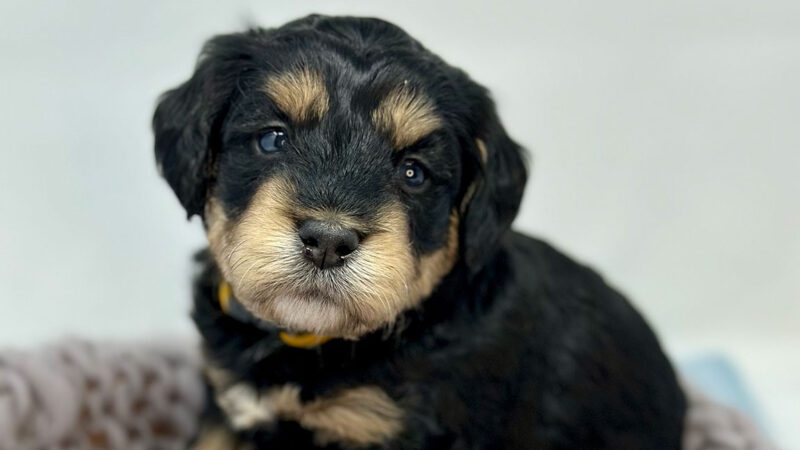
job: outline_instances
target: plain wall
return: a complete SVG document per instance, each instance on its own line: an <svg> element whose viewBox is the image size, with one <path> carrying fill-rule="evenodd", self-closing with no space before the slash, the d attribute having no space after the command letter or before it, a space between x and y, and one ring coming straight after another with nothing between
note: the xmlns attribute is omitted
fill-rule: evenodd
<svg viewBox="0 0 800 450"><path fill-rule="evenodd" d="M199 221L188 222L174 195L156 173L149 123L157 95L188 78L202 41L214 34L241 30L248 24L274 26L311 11L379 16L397 23L451 63L461 67L493 91L508 130L531 153L531 179L516 227L544 237L571 255L597 268L642 310L674 353L712 346L740 357L752 378L776 377L784 360L798 367L794 344L800 341L800 65L800 3L792 1L546 2L413 1L379 2L230 2L206 1L156 2L114 1L42 2L4 0L0 5L0 256L0 345L31 345L67 334L95 337L127 338L162 333L181 335L193 333L187 317L192 253L204 244ZM788 399L770 405L787 424ZM761 362L766 347L776 355ZM800 385L791 394L800 402ZM776 434L789 437L788 425Z"/></svg>

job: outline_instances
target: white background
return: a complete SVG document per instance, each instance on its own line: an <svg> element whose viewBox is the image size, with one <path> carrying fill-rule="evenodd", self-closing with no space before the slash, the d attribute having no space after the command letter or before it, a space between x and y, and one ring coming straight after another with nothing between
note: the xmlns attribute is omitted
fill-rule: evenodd
<svg viewBox="0 0 800 450"><path fill-rule="evenodd" d="M188 319L190 254L204 244L200 224L186 221L178 203L154 168L149 122L157 94L188 78L201 43L212 34L241 30L248 24L274 26L311 11L379 16L398 23L433 50L493 90L509 132L532 152L532 176L517 227L544 237L572 255L596 267L642 309L676 358L712 348L726 352L739 364L772 425L771 432L787 448L800 448L799 415L800 385L800 176L800 3L791 1L537 2L434 1L416 2L262 2L5 1L0 2L0 335L0 346L30 346L68 334L95 337L129 338L155 334L186 335L193 332Z"/></svg>

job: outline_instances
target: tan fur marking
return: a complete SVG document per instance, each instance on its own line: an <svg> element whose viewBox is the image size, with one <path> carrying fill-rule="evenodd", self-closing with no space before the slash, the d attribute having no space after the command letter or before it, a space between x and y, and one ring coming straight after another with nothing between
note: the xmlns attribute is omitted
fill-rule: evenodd
<svg viewBox="0 0 800 450"><path fill-rule="evenodd" d="M300 387L290 384L271 388L261 393L256 392L250 385L238 384L227 391L235 390L236 394L232 396L224 392L217 396L217 401L226 413L231 424L237 429L246 429L280 420L288 420L295 421L305 428L314 432L315 442L319 445L326 445L332 443L342 443L357 447L379 444L399 434L403 427L403 411L382 389L372 386L364 386L340 391L304 404L300 400ZM246 417L241 416L243 412L247 412Z"/></svg>
<svg viewBox="0 0 800 450"><path fill-rule="evenodd" d="M460 212L463 213L465 212L470 201L474 195L478 185L476 184L480 182L476 180L471 184L468 187L462 200L460 207ZM485 167L488 161L488 153L484 142L480 139L476 139L476 145L478 150L482 165Z"/></svg>
<svg viewBox="0 0 800 450"><path fill-rule="evenodd" d="M252 448L250 445L242 445L237 442L237 438L229 431L219 426L206 428L201 432L197 440L191 448L191 450L248 450Z"/></svg>
<svg viewBox="0 0 800 450"><path fill-rule="evenodd" d="M238 222L230 222L224 213L218 201L213 198L209 201L206 213L207 233L211 249L215 256L225 279L231 284L237 299L246 300L258 295L262 277L278 277L282 275L280 264L286 261L269 261L262 252L266 249L274 250L268 255L278 258L293 257L297 250L291 245L296 239L294 224L288 213L291 186L284 179L273 179L263 185L254 196L246 212Z"/></svg>
<svg viewBox="0 0 800 450"><path fill-rule="evenodd" d="M400 150L409 146L442 126L442 122L435 110L434 104L428 97L405 86L401 86L393 90L384 98L373 112L372 117L373 122L380 131L389 134L393 145L396 150Z"/></svg>
<svg viewBox="0 0 800 450"><path fill-rule="evenodd" d="M265 394L268 399L272 409L275 411L275 415L282 418L299 418L303 413L303 406L300 400L300 387L292 384L287 384L282 386L270 388Z"/></svg>
<svg viewBox="0 0 800 450"><path fill-rule="evenodd" d="M206 227L206 232L209 243L212 250L216 247L220 247L224 246L226 241L225 234L227 230L227 225L228 219L221 205L217 199L213 197L207 201L205 208L204 219Z"/></svg>
<svg viewBox="0 0 800 450"><path fill-rule="evenodd" d="M324 80L318 72L307 68L300 68L276 76L272 76L266 81L265 91L281 110L295 123L302 123L314 120L320 120L328 110L329 99Z"/></svg>
<svg viewBox="0 0 800 450"><path fill-rule="evenodd" d="M488 161L488 154L485 143L480 139L476 139L476 145L478 149L482 163L483 163L484 167Z"/></svg>
<svg viewBox="0 0 800 450"><path fill-rule="evenodd" d="M462 213L466 212L467 208L469 204L476 191L478 181L474 181L473 183L469 185L465 193L460 205L460 212Z"/></svg>
<svg viewBox="0 0 800 450"><path fill-rule="evenodd" d="M382 443L399 434L403 427L403 412L384 391L376 387L359 387L341 392L333 397L316 400L304 407L302 416L299 421L302 426L316 431L315 441L319 446L337 442L343 442L357 446L366 446Z"/></svg>
<svg viewBox="0 0 800 450"><path fill-rule="evenodd" d="M220 368L211 364L206 364L203 370L206 377L209 382L215 389L220 390L233 384L235 378L234 377L233 373L225 369Z"/></svg>
<svg viewBox="0 0 800 450"><path fill-rule="evenodd" d="M449 217L449 223L447 241L443 247L429 254L425 255L421 258L418 265L417 276L410 287L414 297L421 299L428 297L441 280L452 268L457 260L459 235L458 233L459 223L459 216L454 210Z"/></svg>

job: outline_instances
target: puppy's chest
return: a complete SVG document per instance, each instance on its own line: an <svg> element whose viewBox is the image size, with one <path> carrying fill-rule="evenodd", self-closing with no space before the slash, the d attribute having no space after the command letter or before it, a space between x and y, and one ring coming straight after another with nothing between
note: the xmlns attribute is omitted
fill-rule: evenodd
<svg viewBox="0 0 800 450"><path fill-rule="evenodd" d="M298 440L309 440L309 446L352 448L362 448L382 445L396 438L404 429L405 412L399 400L391 397L384 388L373 382L342 382L326 387L308 380L265 382L261 380L237 380L232 373L212 366L207 366L206 373L214 391L214 400L226 419L228 426L238 433L254 436L265 443L280 443L290 438L296 445Z"/></svg>

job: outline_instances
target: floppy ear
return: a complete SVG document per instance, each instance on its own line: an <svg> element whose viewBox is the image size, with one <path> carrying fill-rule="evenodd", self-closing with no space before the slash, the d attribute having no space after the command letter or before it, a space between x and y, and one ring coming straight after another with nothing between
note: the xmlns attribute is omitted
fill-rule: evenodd
<svg viewBox="0 0 800 450"><path fill-rule="evenodd" d="M159 170L173 190L189 216L197 214L202 216L206 198L214 176L214 161L219 148L219 130L235 91L239 75L248 70L248 61L252 60L248 51L248 38L259 31L219 36L208 41L204 46L192 77L180 86L165 93L160 97L153 119L153 128L155 139L155 155Z"/></svg>
<svg viewBox="0 0 800 450"><path fill-rule="evenodd" d="M464 195L462 199L462 249L464 261L472 273L479 271L495 254L502 238L508 230L518 211L527 177L527 172L523 155L523 149L508 136L498 118L494 104L484 89L473 84L473 100L470 110L473 116L470 121L471 139L465 143L466 149Z"/></svg>

